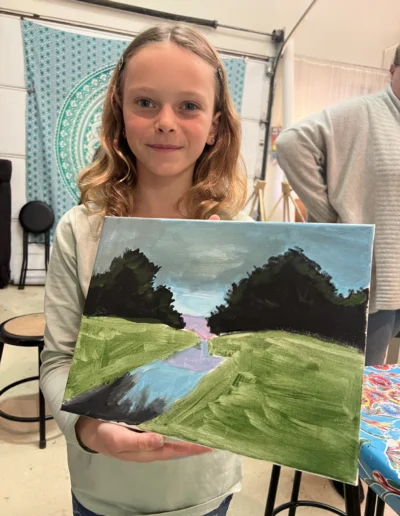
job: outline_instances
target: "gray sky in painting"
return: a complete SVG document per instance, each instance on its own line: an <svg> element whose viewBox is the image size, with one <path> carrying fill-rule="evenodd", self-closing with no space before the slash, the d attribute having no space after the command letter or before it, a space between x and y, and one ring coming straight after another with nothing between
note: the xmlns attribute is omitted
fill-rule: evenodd
<svg viewBox="0 0 400 516"><path fill-rule="evenodd" d="M151 219L107 218L104 226L94 270L95 274L107 270L115 256L120 256L127 248L140 250L152 261L162 267L157 276L156 285L166 285L173 291L176 309L185 314L196 315L206 315L223 301L225 293L233 282L237 282L256 267L264 265L270 257L278 255L295 246L302 248L307 256L318 263L324 271L331 275L339 291L345 294L352 288L357 289L369 285L369 269L373 228L369 226L334 225L204 221L182 221Z"/></svg>

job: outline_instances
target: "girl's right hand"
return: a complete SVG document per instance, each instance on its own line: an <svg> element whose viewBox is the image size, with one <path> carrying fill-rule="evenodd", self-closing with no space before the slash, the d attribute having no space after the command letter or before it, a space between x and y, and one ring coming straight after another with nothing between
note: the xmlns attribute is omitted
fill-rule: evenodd
<svg viewBox="0 0 400 516"><path fill-rule="evenodd" d="M95 452L111 457L126 461L141 462L149 462L166 460L185 457L207 453L212 451L210 448L186 442L165 442L163 436L154 433L140 432L133 431L123 426L117 424L104 422L91 418L82 415L78 420L75 427L76 435L84 446Z"/></svg>

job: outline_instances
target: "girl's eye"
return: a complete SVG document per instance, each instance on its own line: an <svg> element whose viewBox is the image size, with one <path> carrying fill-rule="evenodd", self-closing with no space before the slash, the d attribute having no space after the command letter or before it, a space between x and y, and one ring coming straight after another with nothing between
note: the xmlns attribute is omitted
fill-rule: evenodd
<svg viewBox="0 0 400 516"><path fill-rule="evenodd" d="M200 108L195 104L191 102L187 102L183 105L184 109L184 110L193 111L194 111Z"/></svg>
<svg viewBox="0 0 400 516"><path fill-rule="evenodd" d="M150 100L146 99L139 99L137 102L137 103L140 107L147 108L154 107L154 105Z"/></svg>

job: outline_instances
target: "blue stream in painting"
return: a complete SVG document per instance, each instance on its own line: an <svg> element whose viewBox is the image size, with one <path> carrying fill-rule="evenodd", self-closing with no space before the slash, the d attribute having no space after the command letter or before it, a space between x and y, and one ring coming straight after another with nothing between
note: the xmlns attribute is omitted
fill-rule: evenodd
<svg viewBox="0 0 400 516"><path fill-rule="evenodd" d="M164 410L169 409L175 402L191 393L205 375L216 368L225 359L218 357L213 357L209 355L208 350L207 341L202 341L200 346L193 347L175 354L164 361L156 361L136 369L130 373L130 376L135 377L135 385L128 391L124 395L120 402L130 401L132 405L130 410L134 411L136 407L136 400L140 398L140 393L146 390L148 394L147 404L149 404L158 398L163 399L166 403Z"/></svg>

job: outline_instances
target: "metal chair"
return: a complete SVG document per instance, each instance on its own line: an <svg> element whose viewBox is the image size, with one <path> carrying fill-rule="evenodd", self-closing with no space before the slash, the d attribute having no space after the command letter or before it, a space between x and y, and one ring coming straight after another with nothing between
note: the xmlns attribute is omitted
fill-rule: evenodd
<svg viewBox="0 0 400 516"><path fill-rule="evenodd" d="M26 275L28 270L43 270L47 271L50 255L50 230L54 223L54 214L52 208L47 204L41 201L31 201L24 205L20 211L19 216L19 221L23 229L23 259L21 268L21 272L19 284L19 289L24 289L26 281ZM29 235L30 233L35 235L44 234L45 261L45 265L44 269L28 269L28 246L31 244L37 244L37 241L29 241Z"/></svg>
<svg viewBox="0 0 400 516"><path fill-rule="evenodd" d="M36 380L40 380L40 370L41 362L40 355L44 345L44 332L45 322L43 313L31 314L12 318L4 322L0 326L0 366L4 347L5 344L23 347L38 347L38 359L39 375L18 380L6 386L0 390L0 397L9 390L24 383ZM12 421L27 423L39 422L40 439L39 446L43 450L46 446L46 420L52 419L52 416L46 416L45 411L45 400L39 386L39 417L24 417L12 415L0 410L0 417Z"/></svg>

